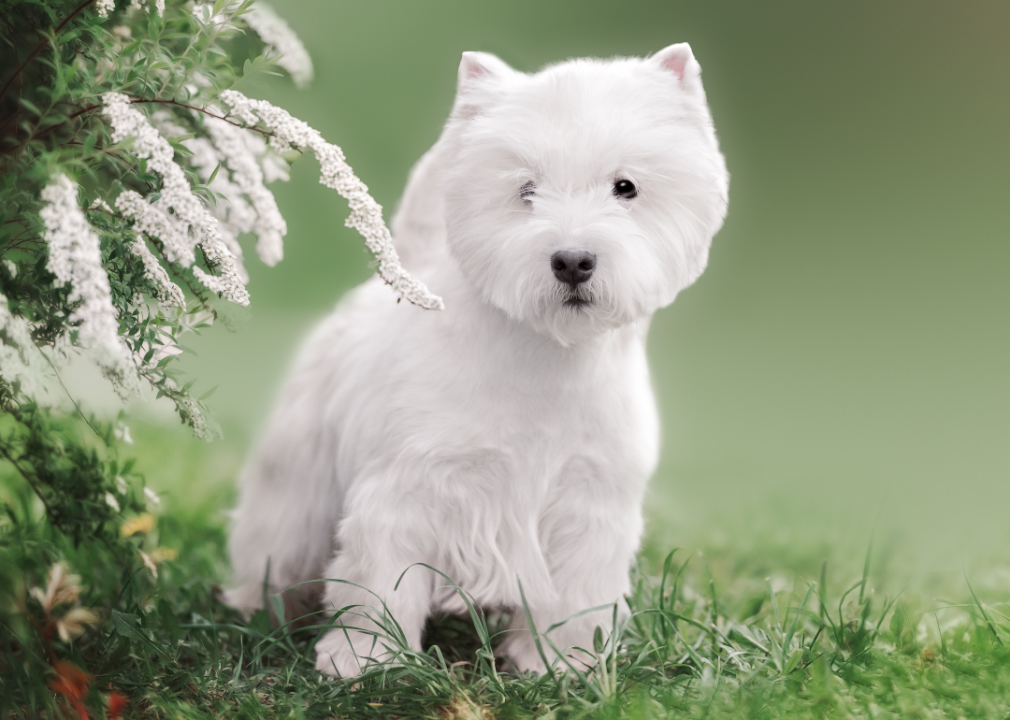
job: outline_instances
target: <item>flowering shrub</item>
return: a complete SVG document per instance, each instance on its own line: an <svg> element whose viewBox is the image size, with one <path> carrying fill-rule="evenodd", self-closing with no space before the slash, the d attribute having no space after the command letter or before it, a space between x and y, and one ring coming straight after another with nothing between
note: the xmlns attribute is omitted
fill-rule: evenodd
<svg viewBox="0 0 1010 720"><path fill-rule="evenodd" d="M22 1L8 4L0 15L14 44L1 48L4 68L12 68L0 96L0 209L3 262L0 271L0 332L4 362L0 375L0 406L20 427L2 442L4 455L44 494L61 486L46 474L44 456L25 446L36 418L48 415L59 368L70 356L83 355L98 365L121 396L131 398L145 381L174 402L181 418L202 438L215 434L203 407L173 370L181 332L213 322L220 302L249 304L240 233L255 233L257 255L269 266L281 261L286 224L267 185L288 176L288 157L306 150L315 154L323 167L321 181L351 202L349 225L358 229L377 258L379 273L400 296L425 308L441 308L441 301L402 269L378 206L348 166L340 149L285 111L230 88L244 77L278 63L301 85L312 79L311 60L290 28L270 9L244 0L219 0L214 4L171 3L55 2ZM117 497L111 473L96 467L84 495L99 523L108 515L107 494ZM230 52L238 41L249 42L245 28L254 28L263 52L237 69ZM62 489L49 498L56 507L65 500Z"/></svg>
<svg viewBox="0 0 1010 720"><path fill-rule="evenodd" d="M250 0L218 0L212 3L153 0L11 0L0 7L0 243L0 461L10 465L42 504L50 526L72 543L104 543L119 563L155 565L121 533L125 516L145 510L143 482L117 456L117 439L128 433L124 425L84 416L59 377L67 362L94 362L124 401L146 386L173 402L180 418L201 438L214 437L214 425L175 368L182 333L213 324L223 303L250 304L240 234L253 233L258 259L270 266L282 260L286 225L268 184L288 177L290 162L307 150L319 158L323 183L348 200L352 212L346 224L359 230L377 261L379 274L400 297L428 309L440 309L441 301L402 269L378 205L347 164L341 150L304 123L264 101L249 99L232 87L247 76L280 66L300 86L312 80L312 62L293 31L271 10Z"/></svg>

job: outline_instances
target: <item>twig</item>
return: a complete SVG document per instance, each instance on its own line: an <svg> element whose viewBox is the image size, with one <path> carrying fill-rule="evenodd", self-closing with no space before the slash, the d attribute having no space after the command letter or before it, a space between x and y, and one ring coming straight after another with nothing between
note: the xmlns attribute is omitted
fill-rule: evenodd
<svg viewBox="0 0 1010 720"><path fill-rule="evenodd" d="M35 483L31 478L18 464L11 456L3 445L0 445L0 452L14 467L22 476L42 502L46 510L47 514L50 518L54 517L53 510Z"/></svg>
<svg viewBox="0 0 1010 720"><path fill-rule="evenodd" d="M70 400L86 423L100 440L105 440L84 414L77 402L70 393L68 389L63 382L55 365L45 352L39 349L39 352L49 365L53 371L59 383Z"/></svg>
<svg viewBox="0 0 1010 720"><path fill-rule="evenodd" d="M34 236L36 237L31 237L12 242L4 246L4 251L7 251L21 248L22 245L29 244L33 244L41 246L41 238Z"/></svg>
<svg viewBox="0 0 1010 720"><path fill-rule="evenodd" d="M205 109L174 100L158 99L148 99L133 97L130 104L137 104L152 103L173 105L199 112L213 118L221 120L240 128L251 130L260 134L266 137L273 137L274 133L254 127L249 127L244 124L228 119L228 117L215 114Z"/></svg>
<svg viewBox="0 0 1010 720"><path fill-rule="evenodd" d="M241 123L231 120L227 117L218 115L202 108L174 100L158 99L149 99L138 97L131 97L130 104L144 104L151 103L172 105L188 109L228 123L234 126L256 132L265 137L273 137L274 133L254 127L248 127ZM23 143L0 153L0 156L15 152L33 140L39 140L53 130L59 127L63 127L66 123L56 123L37 135L33 135ZM67 120L72 120L85 113L102 107L102 104L93 104L82 109L69 116Z"/></svg>

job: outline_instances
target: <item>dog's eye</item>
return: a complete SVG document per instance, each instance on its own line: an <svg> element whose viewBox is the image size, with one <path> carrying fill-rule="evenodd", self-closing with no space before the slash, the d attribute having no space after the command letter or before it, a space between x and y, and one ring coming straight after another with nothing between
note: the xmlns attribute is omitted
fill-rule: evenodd
<svg viewBox="0 0 1010 720"><path fill-rule="evenodd" d="M637 196L638 190L634 183L625 179L615 181L613 188L613 192L615 196L626 199L631 199Z"/></svg>
<svg viewBox="0 0 1010 720"><path fill-rule="evenodd" d="M531 198L535 195L536 186L534 182L530 181L524 184L520 187L519 196L525 202L530 203L532 202Z"/></svg>

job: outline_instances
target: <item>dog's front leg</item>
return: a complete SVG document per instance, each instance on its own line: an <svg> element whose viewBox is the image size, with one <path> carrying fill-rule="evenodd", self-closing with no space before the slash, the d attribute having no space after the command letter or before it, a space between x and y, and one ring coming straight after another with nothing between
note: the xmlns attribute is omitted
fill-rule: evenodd
<svg viewBox="0 0 1010 720"><path fill-rule="evenodd" d="M375 485L351 500L348 514L340 524L337 535L338 553L327 569L324 609L334 615L333 626L317 644L317 669L332 675L351 677L359 675L368 663L394 660L401 650L420 650L422 628L430 609L433 586L432 573L424 567L413 567L418 563L431 563L433 536L424 514L418 512L418 504L407 495L377 491L381 486Z"/></svg>
<svg viewBox="0 0 1010 720"><path fill-rule="evenodd" d="M613 507L591 509L581 506L569 507L562 517L548 518L547 523L557 528L547 540L545 551L550 560L551 579L556 593L554 599L536 601L527 594L528 608L540 637L540 650L527 624L524 608L515 608L508 638L498 650L521 672L532 671L542 675L545 670L541 649L548 662L563 671L570 665L582 671L596 664L593 643L596 628L601 627L604 639L610 637L615 604L620 620L628 614L623 596L629 591L629 571L638 543L642 524L639 507L628 506L622 516L615 516ZM587 613L592 608L601 608Z"/></svg>

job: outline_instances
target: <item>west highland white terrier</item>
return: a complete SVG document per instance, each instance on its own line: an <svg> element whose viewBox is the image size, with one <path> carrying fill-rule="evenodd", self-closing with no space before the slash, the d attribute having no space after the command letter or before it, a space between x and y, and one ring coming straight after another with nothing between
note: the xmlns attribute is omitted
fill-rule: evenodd
<svg viewBox="0 0 1010 720"><path fill-rule="evenodd" d="M317 643L317 668L342 677L358 676L369 661L391 657L378 625L355 614L370 606L395 618L411 648L420 649L425 618L434 613L466 610L454 587L427 565L454 579L482 607L510 611L513 621L499 652L519 671L546 671L525 618L523 596L537 629L551 640L542 645L553 663L555 650L584 663L576 648L592 648L594 631L613 611L578 612L623 600L641 533L643 494L659 454L658 420L644 349L651 316L700 276L727 209L728 176L708 108L699 66L687 44L675 44L649 58L577 59L525 75L486 53L464 53L453 110L439 141L413 168L391 230L405 266L444 298L446 310L435 313L398 303L377 277L352 291L310 336L244 474L229 547L237 582L227 599L248 614L262 607L264 596L303 582L286 594L289 620L294 607L346 611L329 632Z"/></svg>

